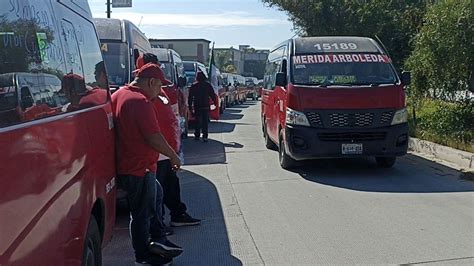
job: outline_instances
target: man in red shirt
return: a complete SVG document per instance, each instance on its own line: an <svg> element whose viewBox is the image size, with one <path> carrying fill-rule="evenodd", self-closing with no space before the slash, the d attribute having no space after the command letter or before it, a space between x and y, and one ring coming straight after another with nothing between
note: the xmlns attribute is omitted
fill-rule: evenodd
<svg viewBox="0 0 474 266"><path fill-rule="evenodd" d="M162 264L169 263L172 257L178 256L183 250L167 240L163 233L157 216L156 203L158 183L155 176L157 168L156 163L160 153L170 158L171 164L174 170L180 169L180 160L176 153L167 143L161 134L152 100L161 92L161 86L169 83L160 67L155 64L147 64L136 71L136 78L131 84L120 89L112 97L112 103L117 134L117 147L118 179L121 186L127 193L127 198L131 214L130 231L133 247L135 251L136 263L141 264Z"/></svg>
<svg viewBox="0 0 474 266"><path fill-rule="evenodd" d="M170 211L171 219L170 226L181 226L196 225L200 224L200 220L192 217L188 214L186 205L182 202L180 194L180 186L179 179L176 172L172 168L170 158L161 154L158 161L158 170L156 174L157 179L163 187L163 202ZM172 147L175 152L179 153L181 135L179 121L172 107L173 103L169 98L165 91L161 91L163 92L156 98L153 101L157 114L158 122L164 137L168 144ZM159 64L158 59L151 54L145 54L137 60L137 67L141 67L144 63L150 63ZM163 215L162 211L158 209L158 215Z"/></svg>

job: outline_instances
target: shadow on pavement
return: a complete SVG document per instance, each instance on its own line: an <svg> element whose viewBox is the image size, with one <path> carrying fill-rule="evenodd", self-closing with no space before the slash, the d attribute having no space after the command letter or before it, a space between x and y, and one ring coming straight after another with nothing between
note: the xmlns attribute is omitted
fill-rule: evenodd
<svg viewBox="0 0 474 266"><path fill-rule="evenodd" d="M474 182L461 180L460 173L454 169L447 167L414 155L407 155L398 159L394 167L389 169L378 168L373 159L366 158L346 159L328 159L314 160L301 162L299 166L293 172L297 173L305 179L317 183L347 189L370 192L409 193L431 193L454 192L470 192L474 191Z"/></svg>
<svg viewBox="0 0 474 266"><path fill-rule="evenodd" d="M237 120L242 119L244 115L242 114L238 114L225 112L220 118L220 120Z"/></svg>
<svg viewBox="0 0 474 266"><path fill-rule="evenodd" d="M240 260L231 255L231 251L227 227L224 218L224 214L217 188L208 180L204 177L190 171L183 170L179 172L183 200L186 204L191 215L203 220L200 226L183 227L175 228L175 235L170 238L185 249L184 253L173 262L174 265L243 265Z"/></svg>
<svg viewBox="0 0 474 266"><path fill-rule="evenodd" d="M226 143L225 142L224 147L237 148L242 148L245 146L239 143L233 142L229 142L231 143Z"/></svg>
<svg viewBox="0 0 474 266"><path fill-rule="evenodd" d="M226 157L224 145L223 143L209 138L208 142L204 142L201 140L194 140L194 137L190 137L182 141L184 148L184 165L196 165L215 164L226 163Z"/></svg>
<svg viewBox="0 0 474 266"><path fill-rule="evenodd" d="M211 121L209 124L208 132L211 133L229 133L234 131L236 126L236 123L232 123L220 121Z"/></svg>
<svg viewBox="0 0 474 266"><path fill-rule="evenodd" d="M232 122L216 121L212 121L209 125L208 133L230 133L234 131L236 126L238 125L247 126L255 126L252 124L246 123ZM191 134L193 137L192 133Z"/></svg>
<svg viewBox="0 0 474 266"><path fill-rule="evenodd" d="M201 225L197 226L183 227L173 228L175 234L168 237L171 241L184 248L183 254L173 260L173 265L232 265L239 266L243 264L239 259L232 256L227 227L224 218L224 214L217 189L211 182L204 177L190 171L182 170L177 173L180 179L183 202L187 205L190 214L195 217L202 219ZM103 251L103 266L125 266L134 265L134 256L128 231L129 216L126 209L122 208L117 211L117 219L113 237L110 243L108 243ZM169 224L169 215L166 215L165 223Z"/></svg>
<svg viewBox="0 0 474 266"><path fill-rule="evenodd" d="M240 104L229 107L229 109L245 109L249 107L257 104L258 102L259 101L248 100L242 104Z"/></svg>
<svg viewBox="0 0 474 266"><path fill-rule="evenodd" d="M227 113L234 114L241 113L244 111L240 109L227 109L223 112L225 112L224 115ZM231 108L233 107L229 107L227 108Z"/></svg>

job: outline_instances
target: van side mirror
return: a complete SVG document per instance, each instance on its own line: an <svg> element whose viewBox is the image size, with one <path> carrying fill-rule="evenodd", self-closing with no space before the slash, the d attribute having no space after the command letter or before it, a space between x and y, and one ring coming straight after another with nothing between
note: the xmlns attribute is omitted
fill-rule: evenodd
<svg viewBox="0 0 474 266"><path fill-rule="evenodd" d="M278 72L276 75L276 80L275 85L277 86L281 86L283 87L287 85L287 80L286 73L282 72Z"/></svg>
<svg viewBox="0 0 474 266"><path fill-rule="evenodd" d="M187 81L185 77L179 77L178 80L178 87L182 88L186 86L186 83Z"/></svg>
<svg viewBox="0 0 474 266"><path fill-rule="evenodd" d="M402 85L406 86L411 84L411 72L407 71L402 71L401 78Z"/></svg>

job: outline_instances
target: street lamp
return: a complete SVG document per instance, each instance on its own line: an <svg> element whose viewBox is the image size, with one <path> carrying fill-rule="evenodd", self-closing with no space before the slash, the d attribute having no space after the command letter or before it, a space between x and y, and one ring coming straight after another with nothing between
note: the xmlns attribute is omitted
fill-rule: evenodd
<svg viewBox="0 0 474 266"><path fill-rule="evenodd" d="M107 0L106 2L107 8L107 12L106 10L107 16L107 18L110 18L111 12L111 0Z"/></svg>

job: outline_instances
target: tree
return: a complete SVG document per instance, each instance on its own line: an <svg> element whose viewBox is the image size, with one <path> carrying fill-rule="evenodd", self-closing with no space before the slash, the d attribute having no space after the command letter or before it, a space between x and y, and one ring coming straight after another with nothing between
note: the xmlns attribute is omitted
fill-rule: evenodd
<svg viewBox="0 0 474 266"><path fill-rule="evenodd" d="M407 66L413 71L413 80L412 93L416 96L424 96L428 94L433 97L440 98L446 100L453 100L457 92L468 89L471 71L474 67L474 1L470 0L447 0L433 6L429 10L426 15L424 24L419 34L414 41L414 51L407 62Z"/></svg>
<svg viewBox="0 0 474 266"><path fill-rule="evenodd" d="M271 7L276 7L288 13L290 21L293 22L295 31L302 36L345 36L349 35L373 37L377 35L382 41L390 53L396 67L402 67L404 61L408 56L410 52L410 41L416 34L420 28L423 16L430 1L422 0L404 1L382 0L361 0L357 1L341 0L261 0Z"/></svg>
<svg viewBox="0 0 474 266"><path fill-rule="evenodd" d="M225 69L225 67L232 63L232 54L230 50L228 49L218 49L220 50L215 50L215 59L216 67L220 69L221 70Z"/></svg>
<svg viewBox="0 0 474 266"><path fill-rule="evenodd" d="M230 64L231 65L227 65L224 69L224 72L227 73L235 73L233 74L237 73L237 71L234 65Z"/></svg>

